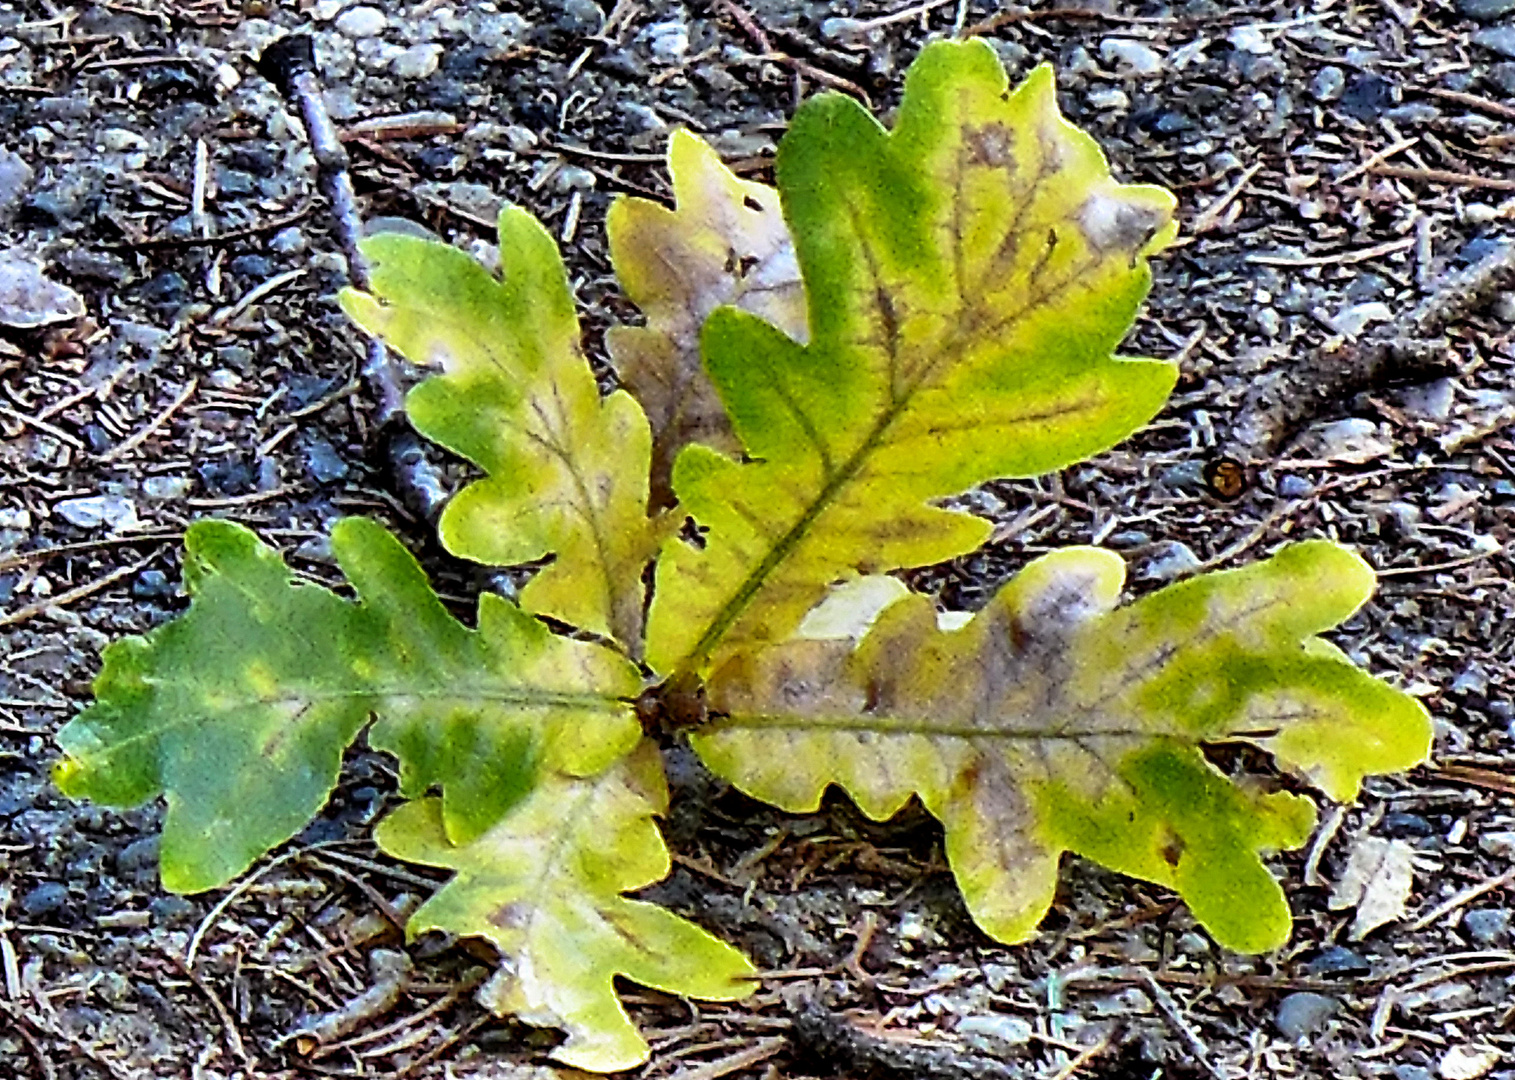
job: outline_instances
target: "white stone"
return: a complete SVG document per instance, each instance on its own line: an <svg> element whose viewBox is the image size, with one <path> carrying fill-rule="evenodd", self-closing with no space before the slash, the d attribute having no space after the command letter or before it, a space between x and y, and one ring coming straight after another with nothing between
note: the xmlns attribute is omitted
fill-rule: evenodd
<svg viewBox="0 0 1515 1080"><path fill-rule="evenodd" d="M104 495L62 500L52 508L63 519L79 528L93 529L106 524L114 531L135 527L138 523L135 504L131 500L115 495Z"/></svg>
<svg viewBox="0 0 1515 1080"><path fill-rule="evenodd" d="M392 70L398 78L413 80L425 79L438 69L443 49L441 45L432 43L412 46L403 50L393 61Z"/></svg>
<svg viewBox="0 0 1515 1080"><path fill-rule="evenodd" d="M1246 25L1233 28L1228 38L1229 43L1239 51L1260 55L1264 55L1274 51L1273 44L1256 25Z"/></svg>
<svg viewBox="0 0 1515 1080"><path fill-rule="evenodd" d="M1144 76L1158 75L1165 66L1162 56L1150 47L1134 40L1115 38L1108 38L1100 43L1100 57L1107 63L1116 65L1123 72Z"/></svg>
<svg viewBox="0 0 1515 1080"><path fill-rule="evenodd" d="M138 133L122 128L108 128L101 131L99 137L99 144L105 151L144 151L148 149L149 145L146 139Z"/></svg>
<svg viewBox="0 0 1515 1080"><path fill-rule="evenodd" d="M990 1053L1023 1046L1033 1037L1034 1029L1029 1022L1019 1017L999 1014L964 1017L956 1026L956 1033L966 1043L975 1049Z"/></svg>
<svg viewBox="0 0 1515 1080"><path fill-rule="evenodd" d="M356 39L376 36L384 32L388 25L387 16L379 8L368 6L359 6L343 12L335 22L336 29L345 36Z"/></svg>
<svg viewBox="0 0 1515 1080"><path fill-rule="evenodd" d="M86 310L82 297L72 289L46 277L35 262L9 254L0 254L0 325L28 329L74 320L84 315Z"/></svg>

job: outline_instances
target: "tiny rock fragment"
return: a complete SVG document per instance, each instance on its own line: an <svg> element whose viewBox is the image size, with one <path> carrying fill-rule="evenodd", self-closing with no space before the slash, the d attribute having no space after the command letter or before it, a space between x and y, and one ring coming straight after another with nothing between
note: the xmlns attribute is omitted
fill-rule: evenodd
<svg viewBox="0 0 1515 1080"><path fill-rule="evenodd" d="M1292 1041L1318 1034L1340 1008L1340 1003L1336 998L1312 992L1295 992L1284 997L1279 1004L1274 1022L1282 1035Z"/></svg>
<svg viewBox="0 0 1515 1080"><path fill-rule="evenodd" d="M1330 910L1357 909L1350 936L1352 941L1360 940L1376 928L1403 917L1413 883L1413 848L1405 841L1363 836L1354 843L1345 869L1336 883L1329 901Z"/></svg>
<svg viewBox="0 0 1515 1080"><path fill-rule="evenodd" d="M1308 450L1320 458L1359 464L1388 455L1393 451L1392 443L1380 435L1378 425L1367 419L1353 417L1317 426L1306 433L1301 441Z"/></svg>
<svg viewBox="0 0 1515 1080"><path fill-rule="evenodd" d="M1438 1063L1437 1075L1445 1080L1476 1080L1489 1072L1500 1062L1501 1054L1497 1049L1465 1044L1451 1047Z"/></svg>
<svg viewBox="0 0 1515 1080"><path fill-rule="evenodd" d="M37 263L14 255L0 255L0 325L24 329L29 329L77 319L85 315L85 306L81 297L71 289L46 277Z"/></svg>

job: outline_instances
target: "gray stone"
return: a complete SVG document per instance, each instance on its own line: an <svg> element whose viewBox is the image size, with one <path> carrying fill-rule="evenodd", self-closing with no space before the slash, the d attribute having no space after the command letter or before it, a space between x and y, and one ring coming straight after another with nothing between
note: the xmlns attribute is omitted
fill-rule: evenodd
<svg viewBox="0 0 1515 1080"><path fill-rule="evenodd" d="M1279 1004L1274 1022L1282 1035L1292 1041L1319 1033L1340 1008L1340 1002L1332 997L1312 992L1298 992L1287 995Z"/></svg>
<svg viewBox="0 0 1515 1080"><path fill-rule="evenodd" d="M991 1014L966 1017L959 1021L955 1030L959 1037L972 1048L991 1053L997 1053L1025 1045L1033 1037L1034 1029L1030 1023L1019 1017L1001 1014Z"/></svg>
<svg viewBox="0 0 1515 1080"><path fill-rule="evenodd" d="M1515 0L1457 0L1455 6L1458 13L1463 16L1481 21L1490 21L1515 11Z"/></svg>
<svg viewBox="0 0 1515 1080"><path fill-rule="evenodd" d="M1486 72L1486 77L1490 81L1507 95L1515 95L1515 63L1505 61L1491 65Z"/></svg>
<svg viewBox="0 0 1515 1080"><path fill-rule="evenodd" d="M74 526L86 529L95 529L104 525L116 530L134 527L138 522L135 504L131 500L115 495L101 495L62 500L53 507L55 513Z"/></svg>
<svg viewBox="0 0 1515 1080"><path fill-rule="evenodd" d="M1142 576L1150 580L1167 581L1193 571L1201 565L1201 561L1189 546L1179 541L1169 541L1145 568Z"/></svg>
<svg viewBox="0 0 1515 1080"><path fill-rule="evenodd" d="M1475 943L1486 946L1492 946L1499 943L1507 934L1511 920L1511 912L1506 909L1478 909L1467 912L1464 916L1463 925L1469 936Z"/></svg>
<svg viewBox="0 0 1515 1080"><path fill-rule="evenodd" d="M1472 43L1509 58L1515 58L1515 26L1501 25L1480 30L1471 35Z"/></svg>
<svg viewBox="0 0 1515 1080"><path fill-rule="evenodd" d="M392 72L401 79L416 80L427 78L438 69L443 50L442 45L428 44L415 45L405 49L396 56L392 64Z"/></svg>
<svg viewBox="0 0 1515 1080"><path fill-rule="evenodd" d="M1164 68L1164 61L1161 55L1151 48L1137 41L1119 38L1108 38L1100 43L1100 58L1108 64L1114 64L1121 72L1141 76L1153 76L1161 73Z"/></svg>
<svg viewBox="0 0 1515 1080"><path fill-rule="evenodd" d="M289 226L275 234L268 243L268 249L275 254L282 255L289 255L298 254L306 250L309 246L308 241L302 230L294 226Z"/></svg>
<svg viewBox="0 0 1515 1080"><path fill-rule="evenodd" d="M0 148L0 219L7 217L21 201L29 189L34 177L33 169L19 155L7 149Z"/></svg>
<svg viewBox="0 0 1515 1080"><path fill-rule="evenodd" d="M69 901L69 895L65 886L56 882L46 882L33 888L22 897L20 904L22 911L31 918L39 918L53 914L65 907Z"/></svg>
<svg viewBox="0 0 1515 1080"><path fill-rule="evenodd" d="M46 277L36 263L15 254L0 254L0 325L28 329L74 320L83 316L86 309L82 298L73 290Z"/></svg>
<svg viewBox="0 0 1515 1080"><path fill-rule="evenodd" d="M1345 84L1345 74L1341 68L1332 65L1321 68L1311 83L1311 94L1318 101L1324 103L1334 101L1341 97Z"/></svg>

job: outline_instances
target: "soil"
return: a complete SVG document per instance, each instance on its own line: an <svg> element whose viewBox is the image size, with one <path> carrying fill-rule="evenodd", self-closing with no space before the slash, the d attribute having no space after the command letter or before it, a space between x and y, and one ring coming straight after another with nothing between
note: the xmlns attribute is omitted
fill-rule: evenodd
<svg viewBox="0 0 1515 1080"><path fill-rule="evenodd" d="M1185 237L1156 263L1156 285L1127 350L1180 360L1181 386L1156 422L1108 455L1035 482L996 482L966 499L1001 524L992 545L969 559L911 575L947 607L973 608L1028 559L1064 543L1103 543L1128 558L1135 592L1317 535L1349 542L1383 574L1378 595L1334 637L1352 658L1423 699L1437 721L1434 765L1371 782L1358 805L1324 809L1316 842L1275 862L1298 919L1291 944L1269 957L1219 950L1166 893L1070 858L1041 938L1014 949L989 942L966 917L925 813L874 825L838 797L813 817L787 817L743 799L674 750L673 875L648 893L740 945L769 973L756 997L734 1006L680 1001L627 985L624 998L655 1049L641 1076L1211 1076L1515 1077L1512 704L1515 684L1515 295L1501 291L1515 201L1515 1L1384 0L1246 5L1113 2L998 9L978 0L901 5L802 2L459 4L353 10L345 3L0 0L0 239L84 300L48 326L0 327L0 1069L37 1080L107 1077L518 1076L543 1068L554 1034L491 1018L468 995L488 956L430 939L409 947L415 974L392 1008L315 1053L290 1033L372 987L401 944L383 909L407 910L436 881L377 855L366 836L395 788L388 761L355 752L329 811L234 890L175 897L156 882L157 806L122 812L68 802L50 786L51 734L87 700L102 646L182 611L177 535L197 516L222 516L254 527L310 579L336 583L324 535L337 517L367 513L398 530L460 613L491 578L439 551L378 446L359 338L333 303L345 266L302 130L253 61L278 34L308 26L366 218L402 218L483 253L500 199L523 203L562 237L594 357L609 321L635 317L610 276L602 221L619 194L667 197L659 154L673 125L702 131L740 171L762 180L795 102L825 84L891 107L909 61L930 36L971 32L992 41L1014 73L1052 61L1068 116L1099 138L1121 179L1165 184L1179 196ZM1404 912L1358 940L1352 904L1334 905L1354 852L1408 853L1414 883ZM1428 348L1361 371L1361 350L1405 336L1405 315L1428 298L1451 302ZM436 455L450 485L466 474Z"/></svg>

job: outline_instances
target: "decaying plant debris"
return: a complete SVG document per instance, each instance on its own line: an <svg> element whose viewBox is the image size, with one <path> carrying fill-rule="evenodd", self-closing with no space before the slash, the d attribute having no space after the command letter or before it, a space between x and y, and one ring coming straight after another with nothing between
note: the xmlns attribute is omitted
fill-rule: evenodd
<svg viewBox="0 0 1515 1080"><path fill-rule="evenodd" d="M1032 1074L1054 1075L1103 1033L1237 1074L1249 1067L1392 1075L1396 1066L1497 1071L1508 966L1504 734L1510 696L1508 510L1515 452L1500 417L1510 364L1498 307L1469 313L1447 327L1458 376L1425 392L1375 388L1334 408L1287 456L1251 459L1247 494L1223 506L1203 489L1202 464L1234 440L1231 413L1257 373L1323 347L1380 303L1401 312L1503 236L1497 159L1507 125L1489 25L1440 10L1304 11L1282 6L1239 13L1122 8L1112 17L1015 17L990 35L1060 64L1064 106L1112 152L1121 175L1178 188L1185 222L1229 195L1214 226L1168 259L1132 350L1181 357L1186 375L1175 403L1137 445L1046 484L995 485L980 500L1001 523L990 553L919 578L955 605L973 606L1042 546L1100 539L1135 559L1143 583L1274 548L1283 536L1336 532L1390 572L1382 595L1339 641L1423 693L1442 722L1437 769L1385 786L1307 854L1321 884L1296 887L1295 909L1317 911L1295 951L1261 966L1211 956L1162 900L1095 874L1069 893L1064 929L1014 954L985 947L934 885L905 891L934 860L930 829L881 836L836 806L822 827L765 816L694 774L682 789L732 818L676 837L680 864L663 902L697 904L771 968L827 971L829 1014L871 1037L877 1019L963 1054L1025 1054ZM4 1050L26 1076L49 1051L60 1073L234 1070L243 1053L270 1075L269 1041L361 992L374 900L355 880L393 902L420 887L333 842L390 782L354 780L332 821L205 923L196 985L173 962L208 909L157 903L142 851L127 848L147 822L76 816L49 802L39 772L61 696L81 696L98 640L166 615L173 548L158 546L193 514L230 513L301 554L303 571L326 576L320 524L342 511L385 512L387 483L364 471L362 411L347 384L358 363L321 300L336 283L331 263L280 282L312 257L263 247L290 226L318 250L332 250L303 176L278 169L283 191L210 193L215 241L167 227L195 208L193 138L149 142L140 183L100 182L95 206L71 210L67 148L94 148L112 127L153 135L208 110L213 165L236 173L300 143L238 102L274 99L253 77L241 13L183 9L168 24L142 19L130 40L48 43L108 32L89 20L17 33L25 57L5 64L8 142L38 175L21 199L48 194L7 226L7 242L61 242L47 269L82 292L105 330L4 334L6 470L2 521L16 548L85 543L63 555L0 555L8 596L3 827L13 878L5 935L18 959L1 1004L20 1032ZM350 75L351 99L371 114L411 115L387 127L344 118L369 213L422 217L445 234L487 237L469 182L529 204L575 241L585 298L605 297L600 222L607 189L659 190L657 137L613 105L623 93L737 133L720 148L739 165L777 131L805 66L837 72L881 101L929 27L949 31L958 14L950 5L891 21L887 10L783 9L744 21L731 12L621 11L606 28L531 8L517 43L482 25L441 30L451 43L491 52L419 80ZM699 1020L648 996L635 1007L661 1035L654 1071L675 1073L693 1044L715 1067L823 1071L769 1041L795 1017L779 983L739 1010L703 1009ZM1408 841L1420 862L1406 920L1352 945L1324 901L1360 834ZM419 981L398 1029L347 1049L385 1067L421 1075L494 1029ZM541 130L534 148L515 130L468 143L456 124L525 122ZM226 58L243 76L242 98L217 90L213 62ZM764 67L750 24L790 61ZM196 52L193 65L137 64L152 53ZM21 137L38 119L58 129L46 149ZM115 106L109 88L137 81L152 91ZM86 118L56 100L77 89L96 103ZM455 595L472 592L458 568L434 560ZM590 146L650 160L611 160L557 147ZM116 464L86 461L143 434ZM264 491L253 465L263 456L281 468ZM1419 94L1421 84L1472 96L1475 104ZM268 282L248 309L209 320ZM396 13L386 39L401 44L410 25ZM1131 965L1152 971L1171 1011ZM1352 170L1413 137L1394 159ZM1150 75L1135 42L1164 61ZM188 452L218 468L193 473ZM993 13L969 7L967 27ZM157 353L150 377L134 363Z"/></svg>

